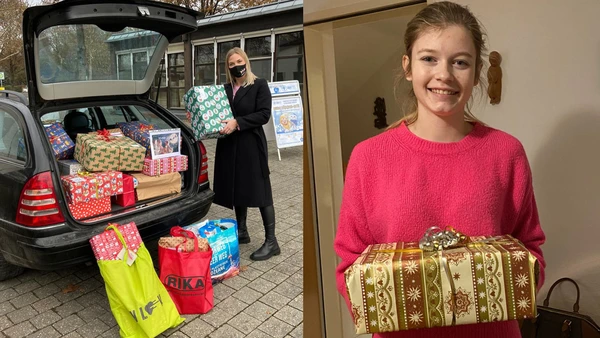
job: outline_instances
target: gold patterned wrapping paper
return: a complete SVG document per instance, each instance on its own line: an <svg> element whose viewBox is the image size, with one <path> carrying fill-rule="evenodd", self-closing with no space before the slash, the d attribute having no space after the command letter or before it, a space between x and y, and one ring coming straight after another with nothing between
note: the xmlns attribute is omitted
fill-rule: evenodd
<svg viewBox="0 0 600 338"><path fill-rule="evenodd" d="M357 334L387 332L415 329L531 318L536 316L536 297L537 260L519 241L509 235L493 237L470 237L472 242L461 247L436 251L424 251L419 248L419 243L394 243L370 245L345 272L346 284ZM476 242L484 240L489 242Z"/></svg>
<svg viewBox="0 0 600 338"><path fill-rule="evenodd" d="M112 136L93 132L88 134L78 134L76 141L74 158L88 171L94 172L111 170L126 171L142 171L146 152L145 148L130 138L123 136Z"/></svg>

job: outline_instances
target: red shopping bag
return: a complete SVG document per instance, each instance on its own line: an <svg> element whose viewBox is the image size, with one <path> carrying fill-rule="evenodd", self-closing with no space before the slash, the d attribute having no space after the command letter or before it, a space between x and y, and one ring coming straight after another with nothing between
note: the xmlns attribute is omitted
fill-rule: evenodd
<svg viewBox="0 0 600 338"><path fill-rule="evenodd" d="M193 233L176 226L171 229L171 236L189 238L193 240L193 247L190 251L186 252L186 241L182 241L182 243L173 248L169 248L159 245L158 252L159 259L160 279L172 298L180 314L204 314L210 311L213 307L214 302L213 293L213 287L210 272L210 263L212 256L212 249L206 244L206 251L199 251L198 239Z"/></svg>

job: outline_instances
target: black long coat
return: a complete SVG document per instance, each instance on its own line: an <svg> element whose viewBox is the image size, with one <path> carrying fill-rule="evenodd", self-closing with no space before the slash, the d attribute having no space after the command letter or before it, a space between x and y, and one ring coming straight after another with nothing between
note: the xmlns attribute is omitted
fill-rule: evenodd
<svg viewBox="0 0 600 338"><path fill-rule="evenodd" d="M267 142L262 126L269 121L271 114L271 95L266 79L256 79L253 85L239 88L234 98L231 84L224 85L233 114L240 128L226 137L218 139L215 156L214 183L213 189L215 193L214 203L230 209L235 206L248 207L265 207L273 204L271 185L269 175Z"/></svg>

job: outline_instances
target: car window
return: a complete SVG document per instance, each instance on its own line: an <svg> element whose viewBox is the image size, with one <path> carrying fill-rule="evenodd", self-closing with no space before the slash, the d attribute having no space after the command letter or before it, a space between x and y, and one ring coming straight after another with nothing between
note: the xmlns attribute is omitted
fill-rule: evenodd
<svg viewBox="0 0 600 338"><path fill-rule="evenodd" d="M127 114L123 108L119 106L103 106L99 107L103 114L105 120L108 127L112 127L116 126L120 122L128 122L126 115Z"/></svg>
<svg viewBox="0 0 600 338"><path fill-rule="evenodd" d="M41 116L41 120L44 126L47 126L51 124L56 122L63 123L64 119L66 115L72 112L79 112L84 113L87 117L90 124L88 127L92 128L95 120L95 116L90 113L90 108L78 108L80 109L67 110L63 111L53 112L47 113Z"/></svg>
<svg viewBox="0 0 600 338"><path fill-rule="evenodd" d="M173 128L161 118L146 108L141 106L128 106L136 115L141 116L143 120L155 125L158 129L164 129Z"/></svg>
<svg viewBox="0 0 600 338"><path fill-rule="evenodd" d="M17 116L17 112L4 107L0 105L0 157L9 158L15 160L26 161L28 156L27 151L22 124Z"/></svg>

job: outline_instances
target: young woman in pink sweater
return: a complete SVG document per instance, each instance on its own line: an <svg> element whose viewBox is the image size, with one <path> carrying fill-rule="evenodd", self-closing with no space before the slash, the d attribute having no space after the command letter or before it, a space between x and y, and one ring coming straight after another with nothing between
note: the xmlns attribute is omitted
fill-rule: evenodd
<svg viewBox="0 0 600 338"><path fill-rule="evenodd" d="M418 241L429 227L450 225L467 236L510 234L521 241L538 259L540 267L539 289L543 282L545 264L540 246L545 242L545 236L540 226L532 184L531 170L522 144L515 138L504 132L486 126L470 113L468 105L474 87L480 84L485 47L484 36L477 20L467 8L448 2L436 2L426 7L409 22L404 39L407 53L403 57L404 78L412 83L412 95L415 99L414 110L383 133L360 143L353 149L347 169L339 222L334 247L342 261L336 272L338 290L343 295L351 310L346 292L344 272L370 244L404 241ZM424 338L460 337L465 338L512 338L521 337L517 321L498 322L402 331L373 335L378 338L399 337Z"/></svg>

